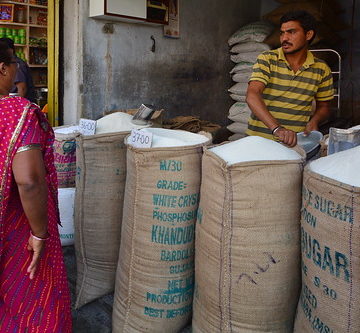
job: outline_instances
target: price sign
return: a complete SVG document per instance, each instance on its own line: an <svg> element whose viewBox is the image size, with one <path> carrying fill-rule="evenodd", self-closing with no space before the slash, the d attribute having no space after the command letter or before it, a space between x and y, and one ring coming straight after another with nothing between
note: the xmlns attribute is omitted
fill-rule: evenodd
<svg viewBox="0 0 360 333"><path fill-rule="evenodd" d="M151 147L153 134L145 130L141 130L143 131L133 129L129 138L128 141L129 144L136 148L149 148Z"/></svg>
<svg viewBox="0 0 360 333"><path fill-rule="evenodd" d="M83 135L93 135L95 134L96 126L96 121L94 120L85 119L81 118L79 122L79 132Z"/></svg>

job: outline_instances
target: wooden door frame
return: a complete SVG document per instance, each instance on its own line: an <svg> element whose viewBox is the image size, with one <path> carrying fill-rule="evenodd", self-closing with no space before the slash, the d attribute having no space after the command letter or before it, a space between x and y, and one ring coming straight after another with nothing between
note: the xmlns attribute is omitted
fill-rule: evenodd
<svg viewBox="0 0 360 333"><path fill-rule="evenodd" d="M48 37L48 117L49 121L52 126L59 126L59 67L59 20L60 0L48 0L48 27L47 31Z"/></svg>

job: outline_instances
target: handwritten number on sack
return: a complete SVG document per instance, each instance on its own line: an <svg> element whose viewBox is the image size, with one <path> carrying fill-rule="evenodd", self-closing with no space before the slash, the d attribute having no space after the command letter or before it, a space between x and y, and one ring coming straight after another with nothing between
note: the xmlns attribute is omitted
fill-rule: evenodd
<svg viewBox="0 0 360 333"><path fill-rule="evenodd" d="M137 148L150 148L152 143L152 133L148 132L144 130L141 131L137 130L132 130L131 133L129 140L129 141L131 144L133 146Z"/></svg>

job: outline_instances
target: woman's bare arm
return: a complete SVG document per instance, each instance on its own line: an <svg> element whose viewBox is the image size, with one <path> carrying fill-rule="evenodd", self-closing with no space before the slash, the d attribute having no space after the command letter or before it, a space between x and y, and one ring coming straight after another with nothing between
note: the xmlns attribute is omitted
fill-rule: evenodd
<svg viewBox="0 0 360 333"><path fill-rule="evenodd" d="M23 208L30 225L33 235L40 238L48 238L47 227L48 218L47 213L47 201L48 189L45 177L46 173L41 150L36 149L16 153L14 158L12 168L15 180L18 187L20 197ZM37 239L29 235L28 250L33 252L32 260L27 270L29 274L30 279L33 279L43 250L45 241Z"/></svg>
<svg viewBox="0 0 360 333"><path fill-rule="evenodd" d="M13 162L13 172L16 183L18 187L21 201L24 211L29 221L31 229L34 235L41 238L46 237L47 233L47 201L48 189L45 177L46 173L41 150L37 149L32 149L15 154Z"/></svg>

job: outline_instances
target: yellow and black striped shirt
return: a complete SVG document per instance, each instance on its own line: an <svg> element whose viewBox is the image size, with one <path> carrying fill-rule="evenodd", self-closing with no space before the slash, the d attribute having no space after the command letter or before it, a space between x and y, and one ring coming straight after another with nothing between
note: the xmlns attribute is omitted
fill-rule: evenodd
<svg viewBox="0 0 360 333"><path fill-rule="evenodd" d="M265 83L265 88L263 91L263 99L269 111L278 121L285 128L298 132L303 131L310 118L312 111L312 102L314 99L318 101L327 101L333 99L333 81L331 71L327 64L322 60L314 57L312 53L308 51L306 60L300 69L295 73L291 68L284 55L282 48L264 52L258 56L257 61L253 67L253 72L249 81L259 81ZM261 136L269 139L273 139L271 132L252 112L249 120L247 134Z"/></svg>

